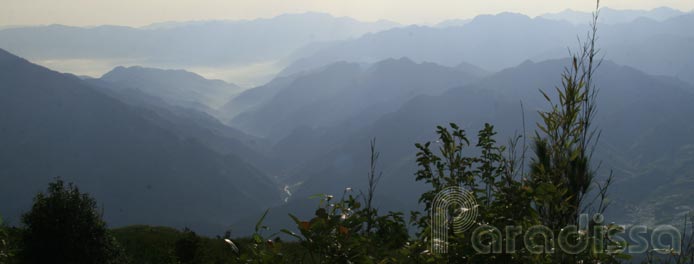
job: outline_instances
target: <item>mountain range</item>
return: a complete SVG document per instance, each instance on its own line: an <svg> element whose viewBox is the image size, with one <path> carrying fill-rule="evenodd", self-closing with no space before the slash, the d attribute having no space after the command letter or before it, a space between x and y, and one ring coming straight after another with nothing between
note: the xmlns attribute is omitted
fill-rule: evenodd
<svg viewBox="0 0 694 264"><path fill-rule="evenodd" d="M297 51L293 56L294 64L288 67L292 73L319 67L338 61L364 62L369 63L389 58L408 57L417 62L433 62L439 64L452 66L464 61L489 71L496 71L517 65L528 59L537 60L557 59L568 56L567 47L576 46L577 37L583 37L588 30L587 25L575 25L565 21L550 20L542 17L531 18L524 15L512 13L503 13L496 15L480 15L461 26L443 27L410 26L390 29L376 33L370 33L356 39L317 44ZM676 76L688 82L691 78L686 73L690 72L694 54L690 48L694 43L694 34L689 29L694 23L694 14L687 13L660 21L642 18L623 24L599 24L600 44L606 59L642 70L650 74Z"/></svg>
<svg viewBox="0 0 694 264"><path fill-rule="evenodd" d="M304 13L302 14L286 14L270 18L250 20L235 20L172 22L159 24L138 28L109 25L90 27L80 27L57 25L14 27L0 30L0 47L10 52L48 66L82 75L99 76L112 67L123 65L142 65L161 68L194 68L227 81L229 75L240 77L235 80L244 85L248 82L256 82L275 72L280 59L290 54L296 49L315 41L333 41L357 37L365 33L378 31L399 25L390 21L362 22L346 17L335 17L320 13ZM83 67L87 62L92 67ZM244 74L232 74L239 71Z"/></svg>
<svg viewBox="0 0 694 264"><path fill-rule="evenodd" d="M338 62L309 73L300 74L282 87L274 88L280 85L276 82L251 90L255 92L261 89L275 89L275 93L271 94L252 110L247 110L230 120L230 124L251 134L273 138L281 138L298 127L307 126L312 129L332 126L348 120L360 120L365 123L383 114L394 110L404 102L416 96L424 94L436 95L451 87L459 86L477 79L476 73L468 73L455 68L444 67L431 63L416 63L406 58L389 59L365 66L354 63ZM229 104L233 105L246 97L238 96Z"/></svg>
<svg viewBox="0 0 694 264"><path fill-rule="evenodd" d="M187 226L205 233L217 233L247 212L279 201L280 197L272 179L242 159L232 154L224 155L210 149L196 139L170 129L172 121L150 113L145 109L133 107L103 92L99 88L72 75L52 71L0 50L0 118L0 200L7 201L0 204L0 211L13 223L18 223L19 215L30 207L32 196L45 188L47 182L56 177L74 183L97 199L107 221L113 226L143 223L160 225Z"/></svg>
<svg viewBox="0 0 694 264"><path fill-rule="evenodd" d="M619 10L606 7L604 7L599 9L599 22L605 24L619 24L632 22L635 20L643 18L658 21L662 21L685 14L686 12L667 7L661 7L648 10ZM541 15L540 17L553 20L563 20L575 24L587 24L591 21L593 13L589 12L584 12L569 9L556 13L550 13Z"/></svg>
<svg viewBox="0 0 694 264"><path fill-rule="evenodd" d="M368 160L369 141L375 137L381 157L379 167L384 173L377 200L380 209L405 211L417 209L419 194L426 190L426 186L413 180L416 169L414 142L435 142L434 127L454 122L466 129L471 138L488 122L494 125L498 132L497 141L504 144L515 134L526 134L529 145L538 117L537 111L546 110L548 106L537 89L551 91L559 82L560 72L571 62L564 59L539 62L526 62L466 85L453 87L438 95L420 95L409 100L393 112L385 113L362 129L341 137L333 132L325 132L324 136L312 139L319 142L330 142L333 147L322 152L287 179L296 180L288 203L270 210L274 227L287 226L291 220L283 216L290 212L309 218L316 202L306 198L319 193L339 195L348 187L356 191L365 189ZM603 180L612 172L617 180L609 193L613 203L608 212L610 219L622 223L655 223L676 221L691 208L692 193L683 190L694 186L693 173L687 161L692 160L692 147L694 143L688 135L694 134L694 125L681 123L694 115L694 87L671 77L652 76L632 68L604 61L596 78L596 85L600 90L598 100L599 118L595 121L602 134L595 157L601 167L599 179ZM335 126L345 128L349 121ZM250 218L240 224L249 226ZM528 158L532 156L532 150L527 151Z"/></svg>
<svg viewBox="0 0 694 264"><path fill-rule="evenodd" d="M59 25L38 26L11 28L0 31L0 47L19 55L32 59L99 58L130 58L141 62L164 63L175 65L198 65L237 64L276 59L310 42L335 40L355 37L368 32L375 32L398 25L385 21L369 23L356 21L350 18L338 18L319 13L306 13L304 14L288 14L266 19L231 21L208 21L159 24L141 28L108 25L88 28Z"/></svg>
<svg viewBox="0 0 694 264"><path fill-rule="evenodd" d="M140 28L109 26L82 28L56 25L0 29L0 51L0 200L0 213L14 225L31 204L31 198L56 176L73 183L96 198L110 226L142 224L188 227L205 234L220 234L231 227L235 236L248 234L266 207L271 209L266 221L274 229L293 226L287 212L305 219L313 215L317 201L307 198L320 193L339 195L351 187L355 195L366 188L370 140L375 138L380 157L377 168L384 173L375 200L380 212L417 210L419 194L428 188L415 180L415 143L436 142L435 127L458 122L472 140L485 123L493 124L499 133L495 139L502 144L517 134L530 146L540 111L550 107L538 90L553 92L561 83L560 74L570 63L566 47L576 47L576 37L586 34L585 14L568 11L533 18L513 13L482 15L469 20L449 20L433 26L401 26L387 21L365 22L313 13L244 21L167 22ZM694 186L694 126L690 121L694 115L694 14L663 8L647 11L601 10L605 16L598 26L600 55L605 57L594 78L598 89L596 126L602 130L594 158L600 165L599 180L612 173L616 180L609 194L612 203L606 216L614 222L651 224L676 221L694 208L692 190ZM270 80L248 87L235 81L206 79L195 67L251 66L268 61L279 67ZM45 68L46 60L75 60L84 67L94 66L81 60L114 60L102 74L82 77Z"/></svg>

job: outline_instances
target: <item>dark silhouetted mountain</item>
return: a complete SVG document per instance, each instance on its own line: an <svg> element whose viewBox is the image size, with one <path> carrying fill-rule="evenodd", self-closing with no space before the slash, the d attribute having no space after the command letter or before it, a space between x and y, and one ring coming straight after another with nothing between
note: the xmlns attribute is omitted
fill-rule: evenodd
<svg viewBox="0 0 694 264"><path fill-rule="evenodd" d="M100 79L106 82L112 83L114 88L135 89L147 94L160 98L170 104L202 111L217 117L217 109L241 91L238 86L219 80L208 80L196 74L182 70L166 70L138 67L118 67L103 75Z"/></svg>
<svg viewBox="0 0 694 264"><path fill-rule="evenodd" d="M314 41L330 41L356 37L368 32L374 32L393 27L398 24L385 21L366 23L347 18L338 18L319 13L306 13L304 14L287 14L267 19L232 21L208 21L158 24L143 28L136 28L116 26L101 26L90 28L85 28L57 25L11 28L0 31L0 47L19 55L33 60L56 59L127 59L139 64L152 64L176 66L205 65L234 65L279 59L300 47Z"/></svg>
<svg viewBox="0 0 694 264"><path fill-rule="evenodd" d="M194 138L169 130L169 125L162 125L170 122L146 109L133 107L110 96L75 76L52 71L0 50L0 129L0 201L0 211L15 224L21 212L29 210L33 195L45 188L50 180L56 177L75 183L83 190L94 196L103 210L105 219L113 226L132 224L168 225L178 227L187 226L208 234L221 232L233 221L249 213L279 201L278 191L270 179L252 166L233 155L223 155L211 150Z"/></svg>

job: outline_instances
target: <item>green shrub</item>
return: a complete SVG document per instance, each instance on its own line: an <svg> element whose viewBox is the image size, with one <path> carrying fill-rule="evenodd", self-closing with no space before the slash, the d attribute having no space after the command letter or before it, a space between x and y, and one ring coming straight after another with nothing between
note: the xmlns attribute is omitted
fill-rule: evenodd
<svg viewBox="0 0 694 264"><path fill-rule="evenodd" d="M108 232L105 223L97 211L96 202L86 194L80 192L78 188L71 184L65 185L63 181L58 180L50 184L46 193L40 193L36 196L31 210L22 216L22 221L25 226L22 236L22 244L21 258L27 263L120 263L127 262L114 238Z"/></svg>

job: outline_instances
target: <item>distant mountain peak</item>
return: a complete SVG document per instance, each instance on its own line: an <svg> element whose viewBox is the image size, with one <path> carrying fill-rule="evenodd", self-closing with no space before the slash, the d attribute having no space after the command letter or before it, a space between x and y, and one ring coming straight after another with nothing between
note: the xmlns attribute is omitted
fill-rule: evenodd
<svg viewBox="0 0 694 264"><path fill-rule="evenodd" d="M172 75L183 75L191 78L200 79L205 79L205 78L195 73L180 69L161 69L157 68L145 67L136 65L134 66L118 66L103 75L102 78L107 79L111 78L115 76L126 74L131 75L153 74Z"/></svg>
<svg viewBox="0 0 694 264"><path fill-rule="evenodd" d="M211 82L227 86L234 87L238 89L237 85L222 80L214 79L208 79L196 73L182 69L164 69L139 66L118 66L113 69L102 76L101 79L110 81L115 80L131 78L144 78L159 82L179 81L188 82L192 81L197 82Z"/></svg>
<svg viewBox="0 0 694 264"><path fill-rule="evenodd" d="M150 68L139 66L133 66L127 67L119 66L104 75L99 79L114 84L117 89L128 88L133 88L145 93L162 99L171 104L202 111L214 116L216 113L215 109L226 102L233 96L240 92L240 88L236 85L219 80L209 80L195 73L184 70L177 70Z"/></svg>
<svg viewBox="0 0 694 264"><path fill-rule="evenodd" d="M487 18L492 18L490 17L500 18L515 19L530 20L531 18L525 14L512 12L502 12L497 14L491 15L482 15L478 17Z"/></svg>
<svg viewBox="0 0 694 264"><path fill-rule="evenodd" d="M684 14L683 11L663 6L647 10L625 9L616 9L608 7L604 7L600 8L600 22L607 24L616 24L632 22L642 17L657 21L661 21ZM550 13L541 15L537 17L553 20L564 20L576 24L584 24L589 22L592 16L592 12L588 11L578 11L570 9L565 10L557 13Z"/></svg>
<svg viewBox="0 0 694 264"><path fill-rule="evenodd" d="M384 60L374 63L374 65L384 65L403 64L419 64L406 56L401 56L403 57L395 58L388 58Z"/></svg>
<svg viewBox="0 0 694 264"><path fill-rule="evenodd" d="M652 11L675 11L675 12L679 11L679 10L671 8L672 7L660 6L662 7L658 7L651 10Z"/></svg>
<svg viewBox="0 0 694 264"><path fill-rule="evenodd" d="M372 74L381 74L385 72L392 72L399 73L431 71L449 71L454 69L452 68L435 63L423 61L424 62L418 62L411 59L408 57L404 56L397 58L390 58L379 61L372 64L368 67L366 71ZM464 68L460 68L460 71L467 72Z"/></svg>
<svg viewBox="0 0 694 264"><path fill-rule="evenodd" d="M510 12L503 12L498 14L490 15L481 15L477 16L468 23L466 24L482 24L491 22L498 23L503 23L508 24L524 22L532 21L533 19L523 14Z"/></svg>

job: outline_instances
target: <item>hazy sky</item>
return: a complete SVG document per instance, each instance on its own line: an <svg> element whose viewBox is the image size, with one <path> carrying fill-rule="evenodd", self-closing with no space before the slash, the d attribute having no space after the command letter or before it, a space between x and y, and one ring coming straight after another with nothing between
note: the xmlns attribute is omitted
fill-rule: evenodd
<svg viewBox="0 0 694 264"><path fill-rule="evenodd" d="M479 14L492 14L504 11L517 12L533 16L549 12L557 12L568 8L587 11L593 8L596 2L588 0L0 0L0 26L14 25L57 24L84 26L107 24L141 26L156 22L172 21L219 19L250 19L262 17L270 17L284 13L297 13L309 11L329 13L338 16L348 16L367 21L386 19L406 24L417 23L433 23L452 18L469 18ZM601 5L619 9L650 9L662 6L666 6L686 11L694 10L694 0L603 0Z"/></svg>

